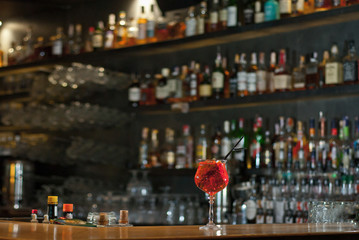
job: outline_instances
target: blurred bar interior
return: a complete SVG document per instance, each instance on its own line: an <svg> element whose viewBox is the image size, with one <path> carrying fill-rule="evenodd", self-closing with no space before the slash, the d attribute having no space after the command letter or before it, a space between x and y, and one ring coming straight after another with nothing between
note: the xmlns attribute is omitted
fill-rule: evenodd
<svg viewBox="0 0 359 240"><path fill-rule="evenodd" d="M227 224L320 222L325 217L312 214L326 202L332 207L342 207L343 213L328 220L334 222L353 222L359 196L359 114L357 105L359 98L357 44L359 40L359 0L182 0L123 0L119 1L77 0L0 0L0 169L1 173L0 218L23 217L30 222L31 209L36 209L40 218L47 213L47 196L58 196L59 210L65 202L73 204L73 217L97 224L105 211L110 223L119 220L121 210L128 210L129 223L136 225L173 225L202 224L207 221L207 197L193 183L198 159L222 159L242 135L243 150L233 153L226 166L231 178L228 187L216 195L215 222Z"/></svg>

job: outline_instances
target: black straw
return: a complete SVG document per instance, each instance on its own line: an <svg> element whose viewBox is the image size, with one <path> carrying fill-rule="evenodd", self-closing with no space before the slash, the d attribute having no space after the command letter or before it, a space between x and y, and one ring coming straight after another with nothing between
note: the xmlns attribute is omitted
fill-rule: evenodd
<svg viewBox="0 0 359 240"><path fill-rule="evenodd" d="M234 146L227 154L224 158L225 161L229 156L235 149L237 146L241 141L244 137L243 135L239 140Z"/></svg>

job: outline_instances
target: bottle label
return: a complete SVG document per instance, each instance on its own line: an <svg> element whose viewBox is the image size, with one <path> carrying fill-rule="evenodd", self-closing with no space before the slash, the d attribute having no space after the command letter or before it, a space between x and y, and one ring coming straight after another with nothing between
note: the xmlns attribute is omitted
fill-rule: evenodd
<svg viewBox="0 0 359 240"><path fill-rule="evenodd" d="M140 88L136 87L132 87L134 88L130 88L129 91L129 101L132 102L136 102L140 101L141 97L141 93Z"/></svg>
<svg viewBox="0 0 359 240"><path fill-rule="evenodd" d="M339 84L343 82L343 75L342 77L343 71L343 66L341 63L335 62L330 62L332 63L327 63L325 67L325 83L328 84Z"/></svg>
<svg viewBox="0 0 359 240"><path fill-rule="evenodd" d="M267 214L265 223L268 224L273 224L274 223L273 218L273 216L272 215L268 215Z"/></svg>
<svg viewBox="0 0 359 240"><path fill-rule="evenodd" d="M148 20L147 23L146 28L147 38L153 38L155 35L155 21L153 20Z"/></svg>
<svg viewBox="0 0 359 240"><path fill-rule="evenodd" d="M186 31L185 29L186 36L192 36L196 34L196 22L197 22L195 18L191 18L186 21Z"/></svg>
<svg viewBox="0 0 359 240"><path fill-rule="evenodd" d="M247 90L247 72L242 71L237 73L237 77L238 85L237 83L238 91L243 91Z"/></svg>
<svg viewBox="0 0 359 240"><path fill-rule="evenodd" d="M175 162L175 153L172 151L170 151L166 153L166 162L169 166L173 166Z"/></svg>
<svg viewBox="0 0 359 240"><path fill-rule="evenodd" d="M61 56L62 54L63 49L63 45L61 40L58 40L54 41L52 50L52 54L57 56Z"/></svg>
<svg viewBox="0 0 359 240"><path fill-rule="evenodd" d="M276 4L270 2L266 2L268 3L265 3L264 12L264 19L265 21L269 21L276 20L277 18L277 9Z"/></svg>
<svg viewBox="0 0 359 240"><path fill-rule="evenodd" d="M227 22L228 16L228 12L226 8L222 9L219 11L219 21L222 22Z"/></svg>
<svg viewBox="0 0 359 240"><path fill-rule="evenodd" d="M267 89L267 84L266 80L267 76L267 72L263 70L258 70L257 73L257 90L260 92L265 92Z"/></svg>
<svg viewBox="0 0 359 240"><path fill-rule="evenodd" d="M212 89L223 89L224 83L224 74L220 72L213 72L212 75Z"/></svg>
<svg viewBox="0 0 359 240"><path fill-rule="evenodd" d="M196 79L192 79L190 82L190 96L197 96L197 81Z"/></svg>
<svg viewBox="0 0 359 240"><path fill-rule="evenodd" d="M268 90L269 92L273 92L275 91L274 84L274 72L269 72L267 76L268 78Z"/></svg>
<svg viewBox="0 0 359 240"><path fill-rule="evenodd" d="M146 23L142 23L138 24L138 34L137 38L138 40L142 40L146 39Z"/></svg>
<svg viewBox="0 0 359 240"><path fill-rule="evenodd" d="M259 13L255 13L254 20L255 23L260 23L264 22L264 12L257 12Z"/></svg>
<svg viewBox="0 0 359 240"><path fill-rule="evenodd" d="M218 12L216 11L212 11L214 12L210 12L210 23L214 25L218 23Z"/></svg>
<svg viewBox="0 0 359 240"><path fill-rule="evenodd" d="M207 155L207 151L206 146L204 146L200 144L201 145L197 145L196 150L196 155L198 159L206 159Z"/></svg>
<svg viewBox="0 0 359 240"><path fill-rule="evenodd" d="M204 34L205 32L205 19L201 17L198 17L197 20L197 34Z"/></svg>
<svg viewBox="0 0 359 240"><path fill-rule="evenodd" d="M184 145L178 145L177 148L176 153L177 151L177 154L181 155L185 155L186 153L186 146Z"/></svg>
<svg viewBox="0 0 359 240"><path fill-rule="evenodd" d="M210 84L201 84L199 88L199 95L202 97L209 97L211 96L212 88Z"/></svg>
<svg viewBox="0 0 359 240"><path fill-rule="evenodd" d="M228 9L227 14L227 26L230 27L236 27L238 22L237 17L237 6L228 6L227 11Z"/></svg>
<svg viewBox="0 0 359 240"><path fill-rule="evenodd" d="M254 220L256 216L256 203L252 200L248 200L246 201L247 211L247 219L250 220Z"/></svg>
<svg viewBox="0 0 359 240"><path fill-rule="evenodd" d="M94 48L101 48L103 45L103 36L100 34L94 34L92 38L92 44Z"/></svg>
<svg viewBox="0 0 359 240"><path fill-rule="evenodd" d="M267 200L266 203L266 209L267 209L270 210L268 209L273 209L273 201L271 200Z"/></svg>
<svg viewBox="0 0 359 240"><path fill-rule="evenodd" d="M243 10L244 18L244 22L247 23L253 23L253 21L254 9L250 8L245 9Z"/></svg>
<svg viewBox="0 0 359 240"><path fill-rule="evenodd" d="M279 3L280 3L279 8L280 6L280 13L283 14L290 14L292 11L292 0L280 0Z"/></svg>
<svg viewBox="0 0 359 240"><path fill-rule="evenodd" d="M264 216L262 215L257 215L256 218L256 224L264 224Z"/></svg>
<svg viewBox="0 0 359 240"><path fill-rule="evenodd" d="M171 78L173 79L168 79L167 83L168 89L170 95L174 95L176 93L177 87L177 79L175 79Z"/></svg>
<svg viewBox="0 0 359 240"><path fill-rule="evenodd" d="M222 137L221 146L221 157L227 156L226 155L231 149L231 142L229 138L228 137L224 137L223 139Z"/></svg>
<svg viewBox="0 0 359 240"><path fill-rule="evenodd" d="M281 75L275 75L273 80L274 85L274 89L277 90L291 89L291 76L287 74L283 74Z"/></svg>
<svg viewBox="0 0 359 240"><path fill-rule="evenodd" d="M230 78L229 82L230 86L230 91L231 95L236 96L237 94L237 88L238 90L237 85L237 83L238 81L236 77L234 78Z"/></svg>
<svg viewBox="0 0 359 240"><path fill-rule="evenodd" d="M357 80L357 65L355 61L351 61L349 62L345 62L343 65L343 72L344 70L343 80L344 82L349 81L353 81Z"/></svg>
<svg viewBox="0 0 359 240"><path fill-rule="evenodd" d="M169 94L168 87L167 85L163 86L157 86L156 89L156 98L160 100L166 99L167 98Z"/></svg>
<svg viewBox="0 0 359 240"><path fill-rule="evenodd" d="M255 72L249 72L251 73L247 73L247 85L248 91L252 93L256 92L257 88L257 77Z"/></svg>
<svg viewBox="0 0 359 240"><path fill-rule="evenodd" d="M318 72L318 67L316 66L307 66L306 69L306 74L308 75L317 74Z"/></svg>
<svg viewBox="0 0 359 240"><path fill-rule="evenodd" d="M104 47L107 48L112 48L113 46L114 36L113 31L107 31L105 36L105 40Z"/></svg>
<svg viewBox="0 0 359 240"><path fill-rule="evenodd" d="M303 12L304 10L304 1L306 0L298 0L297 3L296 8L297 6L297 11L299 12Z"/></svg>

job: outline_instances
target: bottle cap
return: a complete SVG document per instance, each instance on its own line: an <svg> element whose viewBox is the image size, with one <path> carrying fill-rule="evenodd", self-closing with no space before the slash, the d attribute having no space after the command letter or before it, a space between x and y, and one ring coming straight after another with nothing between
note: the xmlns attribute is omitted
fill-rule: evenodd
<svg viewBox="0 0 359 240"><path fill-rule="evenodd" d="M32 209L32 213L31 211L32 214L37 214L38 212L38 210L36 209Z"/></svg>
<svg viewBox="0 0 359 240"><path fill-rule="evenodd" d="M58 204L58 196L48 196L48 204Z"/></svg>
<svg viewBox="0 0 359 240"><path fill-rule="evenodd" d="M73 204L63 204L63 212L73 212Z"/></svg>

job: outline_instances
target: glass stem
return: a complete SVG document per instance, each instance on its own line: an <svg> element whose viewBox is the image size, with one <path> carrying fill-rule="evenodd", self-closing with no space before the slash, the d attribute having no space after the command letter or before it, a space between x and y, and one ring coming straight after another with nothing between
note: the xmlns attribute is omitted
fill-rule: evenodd
<svg viewBox="0 0 359 240"><path fill-rule="evenodd" d="M213 218L214 220L214 210L213 208L215 196L209 196L208 200L209 198L209 223L207 224L211 225L214 225Z"/></svg>

